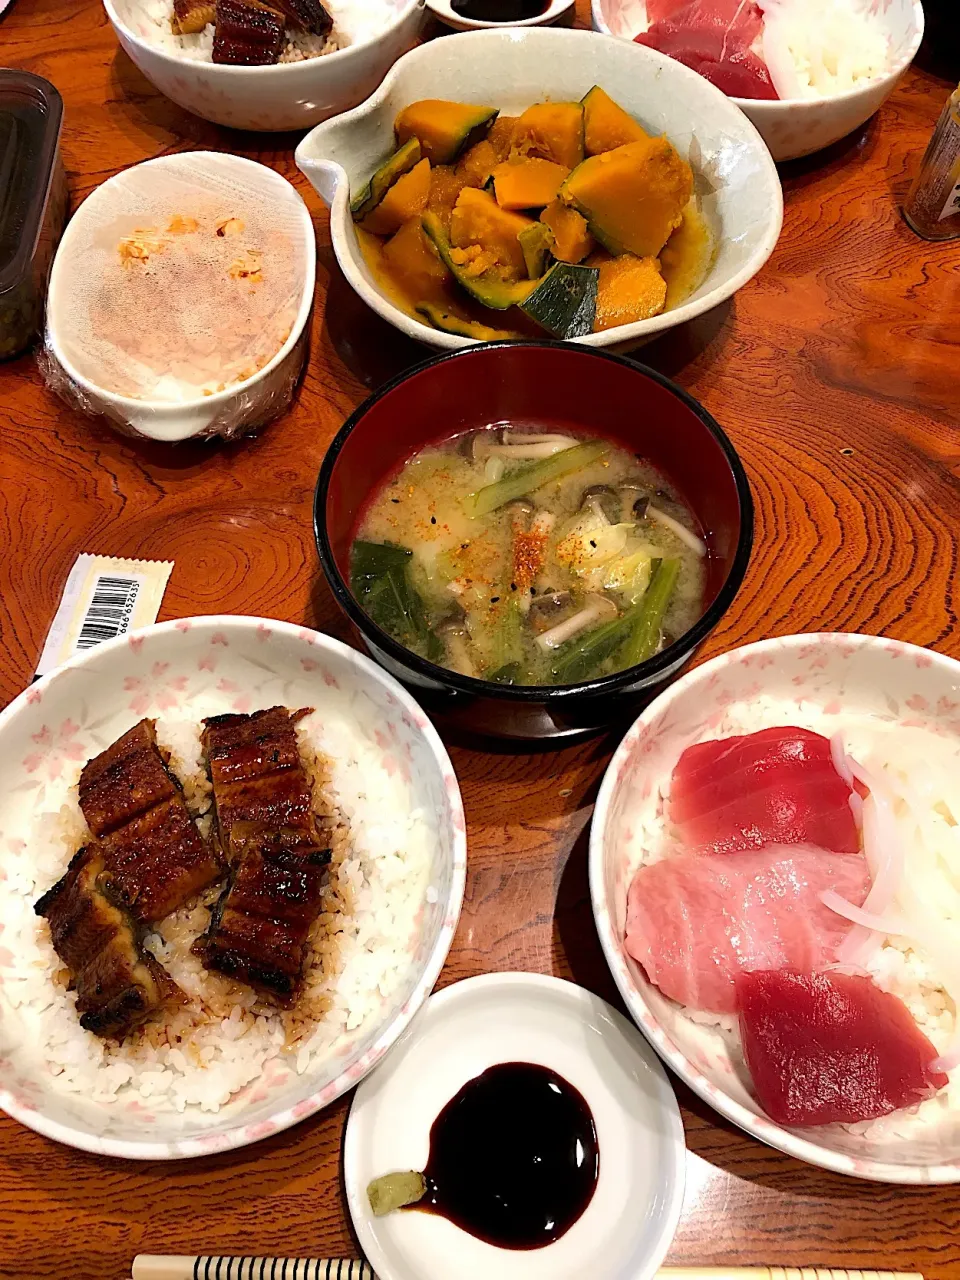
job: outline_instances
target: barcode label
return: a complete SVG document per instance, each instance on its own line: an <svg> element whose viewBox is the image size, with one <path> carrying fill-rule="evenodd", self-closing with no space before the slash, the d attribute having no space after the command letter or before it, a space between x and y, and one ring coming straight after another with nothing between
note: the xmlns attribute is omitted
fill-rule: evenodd
<svg viewBox="0 0 960 1280"><path fill-rule="evenodd" d="M135 578L100 576L96 580L91 601L83 620L76 645L79 651L126 633L130 627L130 622L140 589L140 581Z"/></svg>
<svg viewBox="0 0 960 1280"><path fill-rule="evenodd" d="M156 621L164 591L172 569L172 562L101 556L84 553L79 555L68 576L57 611L49 630L35 674L40 676L52 671L75 655L92 649L103 642L118 639Z"/></svg>

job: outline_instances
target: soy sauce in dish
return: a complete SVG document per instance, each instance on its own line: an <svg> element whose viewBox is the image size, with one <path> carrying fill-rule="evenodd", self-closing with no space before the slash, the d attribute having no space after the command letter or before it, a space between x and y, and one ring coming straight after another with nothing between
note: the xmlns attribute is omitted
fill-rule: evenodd
<svg viewBox="0 0 960 1280"><path fill-rule="evenodd" d="M551 0L451 0L451 11L458 16L475 21L501 23L521 21L531 19L545 13L549 7Z"/></svg>
<svg viewBox="0 0 960 1280"><path fill-rule="evenodd" d="M423 1172L427 1191L415 1208L442 1215L470 1234L497 1247L524 1250L540 1248L556 1241L580 1218L594 1195L599 1169L599 1150L592 1114L581 1093L554 1071L541 1065L517 1062L494 1065L466 1083L441 1111L431 1127L429 1159Z"/></svg>

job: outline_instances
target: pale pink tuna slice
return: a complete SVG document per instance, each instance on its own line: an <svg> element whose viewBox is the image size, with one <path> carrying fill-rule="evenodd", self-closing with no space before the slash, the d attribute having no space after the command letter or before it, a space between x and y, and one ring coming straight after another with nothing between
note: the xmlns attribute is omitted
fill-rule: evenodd
<svg viewBox="0 0 960 1280"><path fill-rule="evenodd" d="M805 729L787 726L765 729L752 734L708 741L687 748L679 759L671 779L668 815L685 845L724 853L773 844L808 844L839 853L854 853L860 849L860 837L850 804L851 788L835 769L829 739Z"/></svg>
<svg viewBox="0 0 960 1280"><path fill-rule="evenodd" d="M682 853L638 869L629 890L625 947L663 994L694 1009L728 1014L737 1010L735 982L740 971L786 968L813 970L835 963L837 948L852 926L820 903L820 894L829 888L859 906L866 896L871 883L865 858L858 854L836 854L797 844L727 855Z"/></svg>
<svg viewBox="0 0 960 1280"><path fill-rule="evenodd" d="M928 1099L949 1082L946 1075L931 1068L937 1051L919 1029L905 1006L896 996L882 991L869 978L840 973L758 972L740 974L737 987L743 1050L760 1104L771 1118L783 1125L805 1126L836 1122L852 1123L874 1119Z"/></svg>

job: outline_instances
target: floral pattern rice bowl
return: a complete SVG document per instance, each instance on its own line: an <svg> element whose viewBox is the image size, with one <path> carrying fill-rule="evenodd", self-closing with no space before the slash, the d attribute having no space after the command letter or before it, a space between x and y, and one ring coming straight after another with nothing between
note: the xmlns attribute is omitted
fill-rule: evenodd
<svg viewBox="0 0 960 1280"><path fill-rule="evenodd" d="M0 715L0 743L7 766L0 792L0 1108L43 1134L90 1151L134 1158L179 1158L239 1147L281 1130L325 1106L364 1076L400 1034L431 989L447 954L462 902L465 867L465 827L457 780L434 730L410 696L370 660L324 635L284 623L249 618L213 617L161 624L87 651L30 688ZM333 861L302 1000L292 1016L260 1004L249 989L204 973L188 947L208 917L203 900L190 903L161 924L148 942L192 999L154 1031L117 1048L81 1030L43 921L34 916L33 903L61 874L84 833L74 785L84 762L143 716L152 717L195 814L209 808L209 788L199 757L198 723L206 715L278 705L316 708L298 727L301 755L313 779L315 805L329 820Z"/></svg>

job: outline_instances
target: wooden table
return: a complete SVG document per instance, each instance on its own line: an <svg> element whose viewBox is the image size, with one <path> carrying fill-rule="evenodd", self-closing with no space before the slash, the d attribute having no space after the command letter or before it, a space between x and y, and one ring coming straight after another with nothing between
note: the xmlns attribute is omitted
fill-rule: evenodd
<svg viewBox="0 0 960 1280"><path fill-rule="evenodd" d="M960 244L929 246L906 230L897 209L948 90L947 82L914 69L871 125L827 153L783 168L786 211L782 240L767 267L726 306L645 349L644 358L677 380L715 413L742 454L756 497L756 542L747 580L732 610L701 656L768 635L826 628L880 632L960 656L956 606L960 388ZM325 446L348 413L388 374L424 356L356 301L333 261L325 213L292 162L296 137L230 133L188 115L157 94L119 50L97 0L19 0L0 28L0 61L47 75L65 96L64 152L74 204L121 167L179 148L231 149L264 161L297 183L315 215L321 265L309 371L294 409L255 440L172 448L131 443L67 409L45 390L30 356L0 368L0 701L12 699L30 679L69 567L81 550L176 561L160 619L229 611L298 621L347 636L319 570L311 534L312 491ZM339 1180L339 1152L349 1098L317 1117L240 1153L183 1163L132 1164L75 1153L0 1117L0 1276L39 1280L115 1280L137 1252L355 1254ZM574 979L616 1002L592 923L587 887L586 834L593 799L613 742L598 740L560 751L483 753L452 746L469 821L470 865L463 915L442 983L494 969L528 969ZM808 1167L746 1138L679 1085L689 1151L687 1195L672 1262L885 1267L923 1271L930 1280L960 1276L960 1196L955 1188L906 1189L858 1183Z"/></svg>

